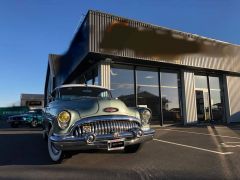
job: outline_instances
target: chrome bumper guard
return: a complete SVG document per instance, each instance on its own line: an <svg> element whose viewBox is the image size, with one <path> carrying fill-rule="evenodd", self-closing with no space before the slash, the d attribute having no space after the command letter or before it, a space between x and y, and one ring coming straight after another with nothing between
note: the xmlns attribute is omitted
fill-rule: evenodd
<svg viewBox="0 0 240 180"><path fill-rule="evenodd" d="M124 141L124 146L126 146L145 142L153 139L153 136L155 132L156 131L152 129L144 130L144 131L140 129L134 129L134 130L126 132L103 135L87 134L81 137L59 135L53 134L55 135L50 136L50 139L57 149L62 150L66 150L97 149L108 149L109 151L108 143L109 141L118 139ZM117 149L124 149L124 147L120 148Z"/></svg>

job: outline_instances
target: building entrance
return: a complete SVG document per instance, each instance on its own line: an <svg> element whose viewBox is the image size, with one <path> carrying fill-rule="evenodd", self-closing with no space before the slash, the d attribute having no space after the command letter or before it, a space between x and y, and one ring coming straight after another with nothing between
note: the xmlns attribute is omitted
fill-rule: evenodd
<svg viewBox="0 0 240 180"><path fill-rule="evenodd" d="M209 94L207 89L202 89L204 90L196 90L196 96L197 112L197 116L199 121L206 121L211 119L210 116L210 109L209 98Z"/></svg>
<svg viewBox="0 0 240 180"><path fill-rule="evenodd" d="M196 99L197 113L197 117L199 122L207 122L211 121L218 122L222 122L224 121L223 96L222 88L220 82L220 77L214 76L195 75L195 87Z"/></svg>

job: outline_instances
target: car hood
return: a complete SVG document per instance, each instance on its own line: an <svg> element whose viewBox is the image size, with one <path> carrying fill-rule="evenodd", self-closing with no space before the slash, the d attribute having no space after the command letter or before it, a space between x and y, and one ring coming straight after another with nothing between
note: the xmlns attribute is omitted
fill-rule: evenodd
<svg viewBox="0 0 240 180"><path fill-rule="evenodd" d="M78 112L80 117L82 118L90 116L112 115L123 115L136 116L136 112L132 109L128 108L122 101L115 99L111 99L95 98L88 97L79 99L75 100L67 101L62 101L59 105L62 103L62 107L65 109L73 110ZM105 112L104 109L109 107L118 109L118 111L114 112Z"/></svg>

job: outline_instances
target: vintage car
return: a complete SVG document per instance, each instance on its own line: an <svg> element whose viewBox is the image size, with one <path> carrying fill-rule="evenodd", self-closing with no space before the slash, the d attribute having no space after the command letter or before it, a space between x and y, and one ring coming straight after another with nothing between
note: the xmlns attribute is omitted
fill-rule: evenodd
<svg viewBox="0 0 240 180"><path fill-rule="evenodd" d="M63 85L55 89L49 98L50 101L45 108L44 129L43 136L48 142L48 149L50 157L54 161L60 162L64 156L62 155L69 150L94 149L105 149L109 151L116 150L123 150L126 152L136 152L142 143L152 139L155 131L150 128L151 111L147 108L129 108L120 100L112 98L110 91L107 89L99 86L89 85Z"/></svg>
<svg viewBox="0 0 240 180"><path fill-rule="evenodd" d="M8 117L7 122L8 123L14 128L18 127L20 125L26 125L35 128L42 125L43 119L42 114L42 110L40 109L35 109L37 110L33 110L26 112L27 113L11 116Z"/></svg>

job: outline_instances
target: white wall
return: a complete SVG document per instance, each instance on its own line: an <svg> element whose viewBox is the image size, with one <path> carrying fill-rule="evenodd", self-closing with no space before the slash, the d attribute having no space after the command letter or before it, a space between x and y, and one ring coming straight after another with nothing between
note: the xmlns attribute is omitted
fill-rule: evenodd
<svg viewBox="0 0 240 180"><path fill-rule="evenodd" d="M197 123L197 112L196 103L195 88L194 73L190 71L183 71L181 72L182 88L183 110L184 120L184 124L190 124Z"/></svg>
<svg viewBox="0 0 240 180"><path fill-rule="evenodd" d="M229 110L230 116L228 118L228 122L240 122L240 77L236 76L228 76L226 77L227 83L227 90L229 102L225 102L228 103L229 103Z"/></svg>

